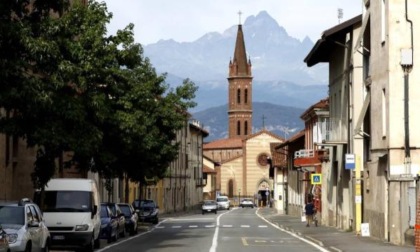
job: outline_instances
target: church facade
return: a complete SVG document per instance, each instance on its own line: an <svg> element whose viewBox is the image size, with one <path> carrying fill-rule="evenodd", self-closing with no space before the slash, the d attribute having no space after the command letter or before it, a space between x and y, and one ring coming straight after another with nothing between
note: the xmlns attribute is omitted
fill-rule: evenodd
<svg viewBox="0 0 420 252"><path fill-rule="evenodd" d="M256 204L265 205L273 198L273 182L269 171L270 167L269 162L271 155L270 144L275 143L280 144L285 140L264 129L257 132L253 132L252 121L252 67L250 59L247 58L243 31L240 23L238 29L233 59L229 61L228 90L228 138L221 139L206 143L203 147L203 155L217 163L218 169L218 173L216 183L216 195L225 195L229 197L234 205L238 205L242 197L252 198Z"/></svg>

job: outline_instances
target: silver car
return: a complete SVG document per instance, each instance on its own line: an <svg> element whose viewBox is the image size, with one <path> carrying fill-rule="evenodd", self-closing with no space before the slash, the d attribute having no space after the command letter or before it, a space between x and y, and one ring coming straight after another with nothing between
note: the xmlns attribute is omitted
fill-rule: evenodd
<svg viewBox="0 0 420 252"><path fill-rule="evenodd" d="M230 210L230 201L228 197L226 196L220 196L216 198L217 203L218 207L218 209L223 209Z"/></svg>
<svg viewBox="0 0 420 252"><path fill-rule="evenodd" d="M212 212L216 214L217 214L217 211L218 207L216 201L212 200L205 200L202 205L202 214L204 215L206 213Z"/></svg>
<svg viewBox="0 0 420 252"><path fill-rule="evenodd" d="M49 251L50 238L50 234L44 222L44 219L42 213L36 204L27 199L23 199L17 203L15 202L0 202L0 224L6 233L10 249L10 251Z"/></svg>

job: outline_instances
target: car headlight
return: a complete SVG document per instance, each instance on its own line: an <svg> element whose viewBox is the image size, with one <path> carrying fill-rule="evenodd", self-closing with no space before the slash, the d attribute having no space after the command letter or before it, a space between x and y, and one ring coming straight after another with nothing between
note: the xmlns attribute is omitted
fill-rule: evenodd
<svg viewBox="0 0 420 252"><path fill-rule="evenodd" d="M7 235L7 239L10 244L12 244L16 242L18 238L18 234L14 233L9 234Z"/></svg>
<svg viewBox="0 0 420 252"><path fill-rule="evenodd" d="M75 231L87 231L89 229L89 225L85 224L83 225L76 225Z"/></svg>

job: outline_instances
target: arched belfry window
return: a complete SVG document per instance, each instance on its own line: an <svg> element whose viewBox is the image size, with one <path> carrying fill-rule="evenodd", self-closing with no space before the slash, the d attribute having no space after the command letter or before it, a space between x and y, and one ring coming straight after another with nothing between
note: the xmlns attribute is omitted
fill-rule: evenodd
<svg viewBox="0 0 420 252"><path fill-rule="evenodd" d="M244 96L244 103L247 104L248 102L248 89L245 89Z"/></svg>
<svg viewBox="0 0 420 252"><path fill-rule="evenodd" d="M241 91L239 88L237 91L237 103L240 104L241 102Z"/></svg>
<svg viewBox="0 0 420 252"><path fill-rule="evenodd" d="M237 135L241 135L240 122L241 121L237 121Z"/></svg>
<svg viewBox="0 0 420 252"><path fill-rule="evenodd" d="M248 135L248 121L245 121L244 126L244 135Z"/></svg>

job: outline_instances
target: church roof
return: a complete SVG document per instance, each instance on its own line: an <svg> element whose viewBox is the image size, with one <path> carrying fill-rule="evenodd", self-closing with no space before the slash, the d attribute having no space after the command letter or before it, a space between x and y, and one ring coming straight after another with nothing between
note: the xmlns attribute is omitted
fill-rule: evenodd
<svg viewBox="0 0 420 252"><path fill-rule="evenodd" d="M243 143L241 138L229 138L227 139L221 139L210 142L203 145L203 149L205 150L216 149L240 149L243 147Z"/></svg>
<svg viewBox="0 0 420 252"><path fill-rule="evenodd" d="M266 130L267 129L264 129L256 133L250 135L245 138L245 141L258 136L265 133L266 134L267 134L281 141L285 141L283 140L285 139L271 132Z"/></svg>

